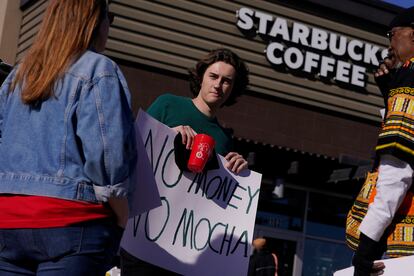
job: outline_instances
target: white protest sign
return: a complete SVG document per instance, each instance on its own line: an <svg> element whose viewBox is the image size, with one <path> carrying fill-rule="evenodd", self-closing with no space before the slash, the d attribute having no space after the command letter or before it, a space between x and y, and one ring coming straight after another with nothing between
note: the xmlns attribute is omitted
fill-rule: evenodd
<svg viewBox="0 0 414 276"><path fill-rule="evenodd" d="M137 152L138 152L137 158L137 162L133 172L130 180L131 190L132 190L128 198L129 202L129 216L132 217L143 213L156 207L161 206L160 196L157 188L154 176L152 173L151 165L147 155L145 152L145 147L142 141L141 134L139 130L138 123L138 116L135 123L135 136ZM145 197L141 196L145 194Z"/></svg>
<svg viewBox="0 0 414 276"><path fill-rule="evenodd" d="M413 275L414 273L414 256L406 256L408 257L404 257L389 259L380 260L380 262L383 262L385 266L382 276L393 276L398 275L402 276L409 275ZM338 271L334 273L334 276L353 276L354 274L354 266Z"/></svg>
<svg viewBox="0 0 414 276"><path fill-rule="evenodd" d="M186 275L247 275L249 256L253 233L261 179L261 175L253 171L245 170L239 175L234 175L222 166L227 162L223 157L218 156L220 168L203 174L194 174L180 171L175 164L174 157L173 142L176 132L152 118L141 110L138 116L138 123L149 159L151 163L161 198L162 206L129 220L120 245L131 254L143 260L176 272Z"/></svg>

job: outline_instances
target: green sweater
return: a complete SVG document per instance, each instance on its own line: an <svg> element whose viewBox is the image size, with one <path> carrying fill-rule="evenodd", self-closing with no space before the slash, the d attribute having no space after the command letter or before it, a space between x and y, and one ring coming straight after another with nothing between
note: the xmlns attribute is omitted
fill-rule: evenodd
<svg viewBox="0 0 414 276"><path fill-rule="evenodd" d="M208 134L214 138L216 143L215 148L216 152L224 156L232 150L232 141L230 135L221 127L216 118L209 118L197 109L190 98L172 95L173 94L164 94L156 99L148 109L147 113L159 121L172 128L181 125L189 125L198 133Z"/></svg>

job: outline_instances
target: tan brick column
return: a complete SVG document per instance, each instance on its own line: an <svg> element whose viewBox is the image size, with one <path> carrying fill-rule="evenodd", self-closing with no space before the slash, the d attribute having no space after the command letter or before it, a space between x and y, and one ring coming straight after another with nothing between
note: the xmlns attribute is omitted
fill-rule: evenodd
<svg viewBox="0 0 414 276"><path fill-rule="evenodd" d="M18 41L21 23L22 17L22 13L20 9L20 1L16 0L0 0L0 58L6 62L10 64L14 65L16 60Z"/></svg>

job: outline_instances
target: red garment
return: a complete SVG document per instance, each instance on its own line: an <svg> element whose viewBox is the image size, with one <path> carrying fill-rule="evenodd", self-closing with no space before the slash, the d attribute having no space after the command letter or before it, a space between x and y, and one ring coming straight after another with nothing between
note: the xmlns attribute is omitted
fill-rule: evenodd
<svg viewBox="0 0 414 276"><path fill-rule="evenodd" d="M95 204L84 202L67 200L41 196L15 195L0 195L0 228L38 228L61 227L73 224L97 219L106 218L114 215L109 207L102 204Z"/></svg>

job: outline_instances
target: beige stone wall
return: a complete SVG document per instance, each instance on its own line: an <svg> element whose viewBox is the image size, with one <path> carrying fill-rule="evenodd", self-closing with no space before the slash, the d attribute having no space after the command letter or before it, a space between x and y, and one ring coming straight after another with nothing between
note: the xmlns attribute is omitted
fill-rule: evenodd
<svg viewBox="0 0 414 276"><path fill-rule="evenodd" d="M0 3L0 58L6 62L10 64L14 64L16 62L16 58L20 28L21 24L22 17L22 13L20 9L20 1L14 0L1 0Z"/></svg>
<svg viewBox="0 0 414 276"><path fill-rule="evenodd" d="M264 52L269 42L256 34L252 38L238 30L236 12L243 7L250 7L256 11L260 11L276 17L285 18L291 26L295 21L310 28L317 28L344 36L348 39L386 47L387 38L368 31L284 6L276 1L242 0L227 1L223 0L208 1L204 0L113 0L110 9L116 14L114 23L111 27L110 34L105 53L110 56L185 75L187 69L200 57L210 49L224 47L232 49L246 61L250 69L250 90L261 96L268 96L309 106L353 116L375 122L380 122L379 110L383 105L383 100L373 78L371 69L367 69L366 87L360 92L354 87L337 85L333 79L327 83L319 80L317 76L308 74L303 77L301 69L296 71L275 69L268 61Z"/></svg>
<svg viewBox="0 0 414 276"><path fill-rule="evenodd" d="M186 74L187 68L193 65L195 61L209 50L218 47L227 47L239 54L247 63L250 69L250 90L258 95L302 104L311 107L368 120L372 122L380 122L379 110L383 105L383 99L374 81L371 69L367 67L366 87L360 91L351 86L337 85L334 79L323 81L319 80L317 75L308 74L303 77L300 70L284 70L273 68L266 58L264 51L269 43L258 35L251 37L245 35L238 29L236 13L241 7L250 7L256 11L262 11L273 16L285 18L291 26L295 21L311 28L318 28L344 36L349 40L358 40L367 43L386 47L387 41L385 37L356 27L323 18L317 15L307 13L270 1L237 0L233 1L221 0L208 1L204 0L113 0L110 8L115 14L115 20L111 28L105 53L111 57L179 74ZM42 17L49 0L39 0L23 12L16 56L16 61L21 60L32 43L41 23Z"/></svg>

